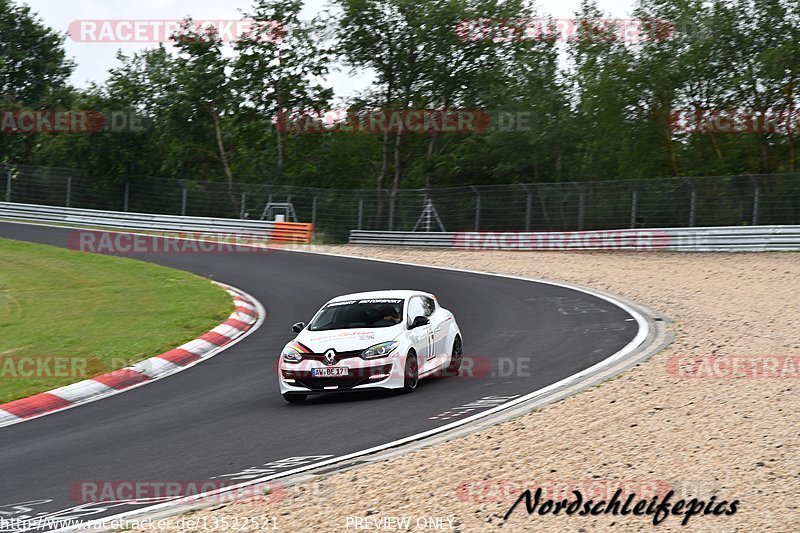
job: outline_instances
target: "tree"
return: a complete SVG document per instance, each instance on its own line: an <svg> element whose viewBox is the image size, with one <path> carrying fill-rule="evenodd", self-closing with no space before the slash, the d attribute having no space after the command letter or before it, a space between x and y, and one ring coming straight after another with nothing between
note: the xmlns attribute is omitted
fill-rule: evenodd
<svg viewBox="0 0 800 533"><path fill-rule="evenodd" d="M284 181L286 165L286 135L278 121L288 113L320 109L332 99L332 90L313 81L327 74L329 58L327 51L319 42L323 36L320 20L304 23L298 18L302 7L302 0L258 0L252 14L245 16L253 21L252 31L240 37L235 48L239 55L234 62L233 83L241 96L244 108L253 110L267 129L276 120L274 131L276 151L275 177L278 184Z"/></svg>
<svg viewBox="0 0 800 533"><path fill-rule="evenodd" d="M18 5L10 0L0 0L0 108L9 109L47 109L66 104L71 97L67 81L74 68L74 63L67 58L64 48L64 36L47 27L26 5ZM32 155L38 137L34 134L17 134L0 136L1 162L26 162Z"/></svg>
<svg viewBox="0 0 800 533"><path fill-rule="evenodd" d="M576 22L577 32L574 40L569 43L568 51L574 67L569 74L574 101L574 111L571 123L571 131L574 136L569 174L581 180L595 180L628 178L622 163L632 158L635 120L634 110L638 101L638 95L633 83L634 59L631 51L620 38L616 27L610 27L601 21L607 19L592 0L583 0Z"/></svg>
<svg viewBox="0 0 800 533"><path fill-rule="evenodd" d="M179 91L177 105L170 110L179 114L189 122L196 124L194 133L201 139L206 141L209 121L213 135L213 142L218 160L222 167L227 184L229 198L232 206L238 202L233 190L234 178L230 162L223 122L226 115L235 111L238 107L233 95L232 86L228 78L229 60L224 57L222 51L223 43L215 27L197 28L190 17L183 21L181 32L172 37L178 52L175 82ZM200 142L200 147L210 146L205 142Z"/></svg>

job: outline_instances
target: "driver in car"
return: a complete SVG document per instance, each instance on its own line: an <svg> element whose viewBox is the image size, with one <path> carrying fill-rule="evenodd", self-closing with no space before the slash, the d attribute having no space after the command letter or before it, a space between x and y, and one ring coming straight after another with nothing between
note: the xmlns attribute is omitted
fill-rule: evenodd
<svg viewBox="0 0 800 533"><path fill-rule="evenodd" d="M383 310L384 315L383 320L390 323L394 325L398 324L401 320L398 314L397 310L395 306L386 306Z"/></svg>

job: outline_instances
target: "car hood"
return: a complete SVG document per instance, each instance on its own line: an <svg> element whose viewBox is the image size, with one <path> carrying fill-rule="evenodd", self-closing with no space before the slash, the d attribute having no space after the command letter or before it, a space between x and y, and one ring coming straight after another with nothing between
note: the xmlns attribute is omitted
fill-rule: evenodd
<svg viewBox="0 0 800 533"><path fill-rule="evenodd" d="M332 349L339 353L348 351L363 350L379 343L395 340L401 334L402 324L390 327L376 328L343 329L337 330L315 331L304 330L294 339L316 353L323 353L327 350Z"/></svg>

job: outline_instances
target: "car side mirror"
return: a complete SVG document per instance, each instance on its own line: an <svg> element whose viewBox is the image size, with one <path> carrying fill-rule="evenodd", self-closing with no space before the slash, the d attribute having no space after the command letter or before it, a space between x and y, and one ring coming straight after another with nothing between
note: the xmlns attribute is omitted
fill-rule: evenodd
<svg viewBox="0 0 800 533"><path fill-rule="evenodd" d="M292 327L292 331L296 333L300 333L305 327L307 325L303 322L297 322L299 323L295 323Z"/></svg>
<svg viewBox="0 0 800 533"><path fill-rule="evenodd" d="M424 316L418 316L416 317L415 317L409 329L413 329L429 324L429 318Z"/></svg>

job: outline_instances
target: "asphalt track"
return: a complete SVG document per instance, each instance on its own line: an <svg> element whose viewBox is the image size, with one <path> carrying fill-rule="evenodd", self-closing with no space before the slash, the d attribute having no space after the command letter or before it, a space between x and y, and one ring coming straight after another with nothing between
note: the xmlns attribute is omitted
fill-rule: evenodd
<svg viewBox="0 0 800 533"><path fill-rule="evenodd" d="M315 254L272 251L264 253L200 253L138 254L134 258L188 271L231 284L258 298L268 311L265 324L248 338L210 360L166 379L90 404L0 429L0 518L51 516L92 519L133 510L135 505L86 504L75 500L75 485L86 480L132 481L229 479L251 467L251 478L285 467L266 464L292 457L341 456L448 424L458 418L432 418L447 412L465 417L457 408L483 398L520 396L553 383L596 364L625 347L637 334L638 325L627 312L602 299L567 288L508 278ZM303 404L289 405L280 397L273 364L282 346L292 338L291 323L308 319L327 299L345 293L391 288L412 288L435 293L443 306L453 311L463 331L465 359L474 359L472 376L423 380L415 394L357 393L312 397ZM65 247L71 230L0 222L0 237ZM534 441L526 452L536 462Z"/></svg>

